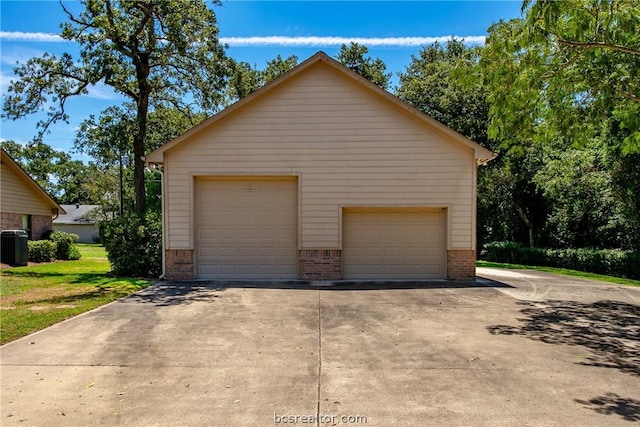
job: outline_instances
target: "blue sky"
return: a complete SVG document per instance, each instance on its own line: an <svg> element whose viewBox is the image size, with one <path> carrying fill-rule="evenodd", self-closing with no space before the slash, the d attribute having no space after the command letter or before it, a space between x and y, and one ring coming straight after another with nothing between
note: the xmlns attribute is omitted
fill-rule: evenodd
<svg viewBox="0 0 640 427"><path fill-rule="evenodd" d="M356 39L369 47L370 55L384 60L389 71L394 73L394 83L397 82L397 73L403 71L420 49L434 40L455 36L481 42L491 24L500 20L506 20L520 16L521 1L353 1L245 1L231 0L214 9L218 18L221 38L230 45L228 52L229 56L262 67L266 62L279 54L284 57L295 54L301 61L321 50L332 56L337 54L341 43ZM77 57L77 49L74 44L60 41L55 36L65 16L57 1L23 1L0 0L0 90L3 96L12 77L15 64L46 52L56 54L67 52ZM97 115L108 106L122 103L123 99L104 86L91 88L90 94L76 99L69 103L70 123L57 123L43 140L54 148L71 152L77 127L90 114ZM0 136L2 140L10 139L23 143L30 141L36 133L35 125L42 116L36 114L19 121L1 121ZM65 5L74 10L80 7L78 2L64 0ZM76 159L85 157L72 153Z"/></svg>

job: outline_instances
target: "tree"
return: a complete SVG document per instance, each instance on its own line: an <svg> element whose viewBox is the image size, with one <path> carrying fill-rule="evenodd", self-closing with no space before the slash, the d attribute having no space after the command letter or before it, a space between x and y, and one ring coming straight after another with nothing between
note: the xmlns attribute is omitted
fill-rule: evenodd
<svg viewBox="0 0 640 427"><path fill-rule="evenodd" d="M373 59L367 55L368 51L368 47L352 42L348 46L344 44L341 47L336 59L348 68L366 78L374 83L384 89L388 89L390 83L391 73L386 73L386 64L379 58Z"/></svg>
<svg viewBox="0 0 640 427"><path fill-rule="evenodd" d="M284 59L279 54L277 57L267 62L266 67L262 70L257 69L246 62L237 62L230 59L231 69L231 75L228 88L229 102L233 102L243 98L259 88L273 80L298 65L298 56L292 55Z"/></svg>
<svg viewBox="0 0 640 427"><path fill-rule="evenodd" d="M112 176L108 178L104 176L91 180L92 186L99 187L106 182L112 182L111 192L122 185L119 194L114 192L116 199L115 207L122 202L122 210L128 210L128 200L133 200L133 192L129 162L133 155L133 138L136 122L131 113L132 109L125 106L110 107L103 111L99 117L91 116L81 123L74 145L76 150L91 156L104 171ZM148 129L145 141L144 151L149 152L170 141L205 119L204 113L196 113L188 110L182 111L172 108L161 106L148 113ZM159 189L153 173L147 171L145 181L147 201L153 201L153 209L158 208ZM114 204L112 198L106 199L104 210L113 209ZM149 176L154 182L147 183Z"/></svg>
<svg viewBox="0 0 640 427"><path fill-rule="evenodd" d="M488 91L484 83L483 71L479 64L482 48L466 45L460 39L450 39L444 44L434 43L423 48L417 56L413 55L411 63L400 75L400 84L396 94L405 101L456 131L493 150L498 148L496 143L487 137L487 126L489 105L487 101ZM539 226L544 220L544 213L540 208L540 198L529 178L529 167L535 164L531 160L504 155L478 170L478 213L477 230L478 252L483 244L499 240L513 240L533 242Z"/></svg>
<svg viewBox="0 0 640 427"><path fill-rule="evenodd" d="M292 55L284 59L279 55L277 57L267 62L266 68L261 72L261 79L264 84L268 83L298 65L298 58L296 55Z"/></svg>
<svg viewBox="0 0 640 427"><path fill-rule="evenodd" d="M538 146L541 157L541 165L531 179L542 192L549 207L543 233L547 242L553 247L570 247L631 248L634 233L632 224L628 223L625 214L625 203L612 190L614 186L612 173L609 169L609 158L603 140L594 138L588 141L584 147L577 148L561 141L552 141Z"/></svg>
<svg viewBox="0 0 640 427"><path fill-rule="evenodd" d="M400 85L397 90L397 96L432 117L478 143L488 146L487 129L488 111L487 90L483 82L482 71L479 66L481 48L465 46L460 39L450 39L444 46L438 43L434 43L423 48L417 56L412 55L412 62L400 76Z"/></svg>
<svg viewBox="0 0 640 427"><path fill-rule="evenodd" d="M253 68L248 62L238 62L232 59L230 61L230 69L231 71L227 90L228 94L228 99L227 103L230 104L245 97L263 85L260 73L257 69Z"/></svg>
<svg viewBox="0 0 640 427"><path fill-rule="evenodd" d="M545 130L547 139L551 134L568 136L577 146L601 130L600 123L611 120L623 131L620 140L610 138L608 142L616 146L623 154L640 153L640 81L637 77L640 72L640 13L637 0L582 0L570 1L526 0L523 4L524 18L495 24L490 28L483 60L486 66L490 97L490 135L510 146L524 144L540 135L540 131Z"/></svg>
<svg viewBox="0 0 640 427"><path fill-rule="evenodd" d="M64 107L70 97L87 93L89 87L101 82L130 99L135 106L135 123L133 131L133 156L136 212L145 212L144 153L150 107L169 105L182 111L195 105L207 111L215 111L222 101L221 89L224 85L228 73L223 46L219 43L216 17L203 0L119 0L82 0L85 10L76 16L62 5L68 19L62 26L62 38L80 44L80 60L74 60L71 55L64 53L60 58L46 54L39 58L33 58L14 71L20 79L9 86L3 109L9 119L17 119L50 106L46 119L40 122L41 135L56 121L69 119Z"/></svg>
<svg viewBox="0 0 640 427"><path fill-rule="evenodd" d="M580 0L565 2L527 0L523 4L524 18L494 24L489 30L489 36L482 57L490 107L489 136L497 139L513 155L526 156L535 149L542 158L529 175L547 203L547 219L543 227L542 241L552 245L578 246L589 245L604 247L619 246L637 248L640 237L640 202L637 196L640 186L640 83L637 77L640 71L640 12L634 0Z"/></svg>

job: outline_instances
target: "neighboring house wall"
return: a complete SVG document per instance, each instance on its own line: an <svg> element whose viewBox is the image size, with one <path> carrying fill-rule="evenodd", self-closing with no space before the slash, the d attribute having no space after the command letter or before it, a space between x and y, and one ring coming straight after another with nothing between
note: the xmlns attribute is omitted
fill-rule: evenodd
<svg viewBox="0 0 640 427"><path fill-rule="evenodd" d="M438 131L369 90L364 90L330 67L318 66L309 69L210 127L179 146L164 153L165 186L165 227L168 255L168 271L172 269L171 260L180 259L180 265L192 268L193 259L185 259L194 249L194 195L196 178L200 176L250 175L297 176L299 188L299 247L301 265L320 265L333 272L340 264L343 208L358 206L411 206L446 209L446 247L448 263L452 267L448 272L449 278L471 278L475 267L475 199L476 165L473 149L452 141Z"/></svg>
<svg viewBox="0 0 640 427"><path fill-rule="evenodd" d="M97 238L99 233L97 227L93 224L62 224L54 223L53 226L54 230L62 231L63 232L77 234L79 237L78 243L95 243L95 238Z"/></svg>
<svg viewBox="0 0 640 427"><path fill-rule="evenodd" d="M35 240L39 239L47 231L52 229L52 207L46 203L41 196L35 194L32 188L12 170L4 164L2 164L1 173L1 182L2 188L0 210L2 211L0 229L23 229L23 215L29 215L31 231L30 229L31 238Z"/></svg>
<svg viewBox="0 0 640 427"><path fill-rule="evenodd" d="M91 205L71 204L67 205L63 204L61 207L67 212L58 216L53 222L53 227L55 230L76 234L79 236L79 243L94 243L99 234L99 230L95 223L94 214L99 207L98 205Z"/></svg>

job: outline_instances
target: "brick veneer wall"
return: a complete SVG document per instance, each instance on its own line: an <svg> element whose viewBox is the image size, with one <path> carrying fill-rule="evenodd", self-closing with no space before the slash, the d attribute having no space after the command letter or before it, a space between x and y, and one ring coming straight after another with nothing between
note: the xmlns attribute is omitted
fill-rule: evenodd
<svg viewBox="0 0 640 427"><path fill-rule="evenodd" d="M2 212L0 215L0 230L17 230L22 229L22 215L15 213L10 213Z"/></svg>
<svg viewBox="0 0 640 427"><path fill-rule="evenodd" d="M330 250L306 249L298 251L299 259L299 278L305 280L340 280L342 277L342 265L341 250Z"/></svg>
<svg viewBox="0 0 640 427"><path fill-rule="evenodd" d="M30 240L38 240L42 238L45 232L53 229L53 219L51 215L31 215L31 233ZM22 214L16 213L10 213L4 212L0 214L0 229L5 230L21 230L23 226L22 219Z"/></svg>
<svg viewBox="0 0 640 427"><path fill-rule="evenodd" d="M342 280L342 250L324 250L306 249L298 251L299 259L299 278L303 280ZM165 255L165 273L168 280L190 280L195 278L194 261L194 250L166 250ZM447 278L453 280L473 280L475 276L476 250L448 250L447 255Z"/></svg>
<svg viewBox="0 0 640 427"><path fill-rule="evenodd" d="M165 275L168 280L190 280L195 278L194 263L194 250L180 250L170 249L165 251Z"/></svg>
<svg viewBox="0 0 640 427"><path fill-rule="evenodd" d="M38 215L31 215L31 240L38 240L42 238L44 233L48 231L53 229L53 221L52 216Z"/></svg>
<svg viewBox="0 0 640 427"><path fill-rule="evenodd" d="M476 250L447 250L447 278L453 280L471 280L475 279L476 269Z"/></svg>

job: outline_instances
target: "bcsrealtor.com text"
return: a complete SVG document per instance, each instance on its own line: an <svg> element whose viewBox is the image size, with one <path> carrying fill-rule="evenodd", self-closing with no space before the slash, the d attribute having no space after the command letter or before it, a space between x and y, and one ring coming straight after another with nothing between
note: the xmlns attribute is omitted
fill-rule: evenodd
<svg viewBox="0 0 640 427"><path fill-rule="evenodd" d="M274 412L274 424L329 424L333 425L342 424L367 424L367 417L362 415L343 415L321 414L310 414L306 415L298 414L288 414L280 415Z"/></svg>

